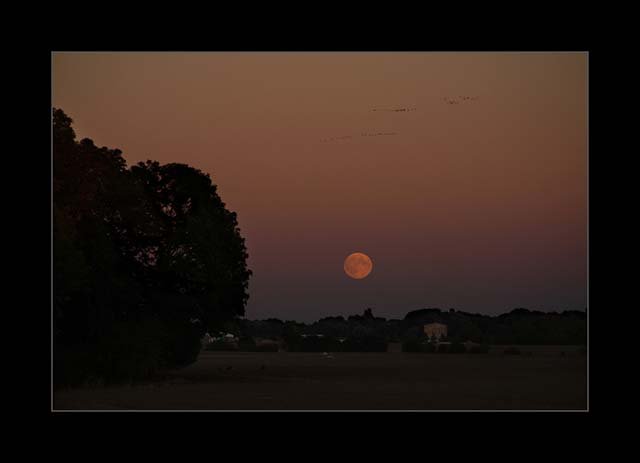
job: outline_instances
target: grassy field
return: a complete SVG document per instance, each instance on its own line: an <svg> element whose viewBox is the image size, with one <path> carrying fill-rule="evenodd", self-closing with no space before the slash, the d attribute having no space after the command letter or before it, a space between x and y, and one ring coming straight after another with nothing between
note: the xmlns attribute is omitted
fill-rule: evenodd
<svg viewBox="0 0 640 463"><path fill-rule="evenodd" d="M504 346L494 346L489 354L334 353L329 355L318 353L297 353L203 352L197 362L187 368L167 374L163 379L131 386L103 387L56 391L54 395L54 410L448 410L583 410L587 408L587 357L579 353L575 346L518 346L524 355L503 355Z"/></svg>

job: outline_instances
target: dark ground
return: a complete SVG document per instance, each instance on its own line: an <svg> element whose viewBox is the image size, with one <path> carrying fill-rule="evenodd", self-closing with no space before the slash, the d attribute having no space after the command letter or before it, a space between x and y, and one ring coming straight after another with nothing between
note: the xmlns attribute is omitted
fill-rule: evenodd
<svg viewBox="0 0 640 463"><path fill-rule="evenodd" d="M102 387L55 391L53 410L449 410L519 410L585 410L587 406L587 356L579 354L575 346L519 346L520 350L531 355L512 356L503 354L504 347L494 347L489 354L337 353L297 353L203 352L196 363L184 369L170 373L164 379L130 386Z"/></svg>

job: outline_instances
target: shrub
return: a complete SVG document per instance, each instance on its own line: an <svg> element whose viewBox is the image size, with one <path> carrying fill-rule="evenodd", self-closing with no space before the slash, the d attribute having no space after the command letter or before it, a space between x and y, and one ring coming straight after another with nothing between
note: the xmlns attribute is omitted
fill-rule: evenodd
<svg viewBox="0 0 640 463"><path fill-rule="evenodd" d="M208 344L205 348L206 351L238 351L238 346L234 343L223 341L215 341Z"/></svg>
<svg viewBox="0 0 640 463"><path fill-rule="evenodd" d="M202 348L201 339L201 334L196 326L191 322L184 320L165 320L162 324L163 337L162 348L162 358L164 365L169 368L182 368L195 362ZM142 340L145 345L145 351L150 350L146 347L156 339L148 339ZM150 355L151 351L145 353L145 355Z"/></svg>
<svg viewBox="0 0 640 463"><path fill-rule="evenodd" d="M82 385L87 380L96 376L93 367L95 358L92 352L84 346L66 346L59 344L54 344L54 366L53 370L54 376L54 384L56 388L61 387L73 387Z"/></svg>
<svg viewBox="0 0 640 463"><path fill-rule="evenodd" d="M201 351L200 335L192 324L165 321L150 317L142 320L127 320L113 321L99 333L81 343L70 344L56 343L54 347L54 387L80 386L84 384L115 384L140 380L149 378L164 368L179 368L194 362Z"/></svg>
<svg viewBox="0 0 640 463"><path fill-rule="evenodd" d="M95 383L112 384L149 378L160 369L169 365L173 366L173 358L169 358L164 350L167 343L166 339L172 340L164 325L154 320L149 320L144 322L138 321L116 322L94 341L83 346L78 346L66 351L68 357L62 360L62 384L79 385L79 380L83 383ZM201 348L198 341L198 353ZM189 347L192 343L186 343Z"/></svg>
<svg viewBox="0 0 640 463"><path fill-rule="evenodd" d="M509 355L521 355L521 350L515 347L510 347L504 350L504 354Z"/></svg>

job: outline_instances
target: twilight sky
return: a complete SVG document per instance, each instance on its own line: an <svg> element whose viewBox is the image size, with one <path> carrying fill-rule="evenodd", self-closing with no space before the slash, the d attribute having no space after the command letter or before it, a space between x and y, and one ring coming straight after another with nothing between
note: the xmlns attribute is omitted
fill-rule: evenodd
<svg viewBox="0 0 640 463"><path fill-rule="evenodd" d="M329 315L350 315L371 307L375 315L401 319L409 310L430 307L496 314L520 307L542 310L585 309L587 278L587 53L81 53L53 53L53 104L72 117L78 138L90 137L98 145L121 149L129 165L148 159L186 163L210 174L228 208L235 211L250 254L249 267L253 270L246 316L252 319L275 317L308 322ZM365 252L373 261L373 272L362 280L350 279L343 271L343 260L353 252ZM371 110L415 107L407 112ZM458 99L460 104L448 104L444 98ZM377 132L396 135L361 136Z"/></svg>

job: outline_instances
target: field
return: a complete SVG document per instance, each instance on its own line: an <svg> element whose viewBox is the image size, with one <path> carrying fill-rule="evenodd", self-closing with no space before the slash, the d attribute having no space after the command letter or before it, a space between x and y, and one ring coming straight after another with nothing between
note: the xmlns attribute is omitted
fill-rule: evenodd
<svg viewBox="0 0 640 463"><path fill-rule="evenodd" d="M579 353L575 346L518 346L524 355L503 355L504 347L494 347L489 354L342 353L297 353L203 352L196 363L184 369L172 372L155 381L125 386L101 387L54 391L54 410L448 410L585 410L587 406L587 357Z"/></svg>

